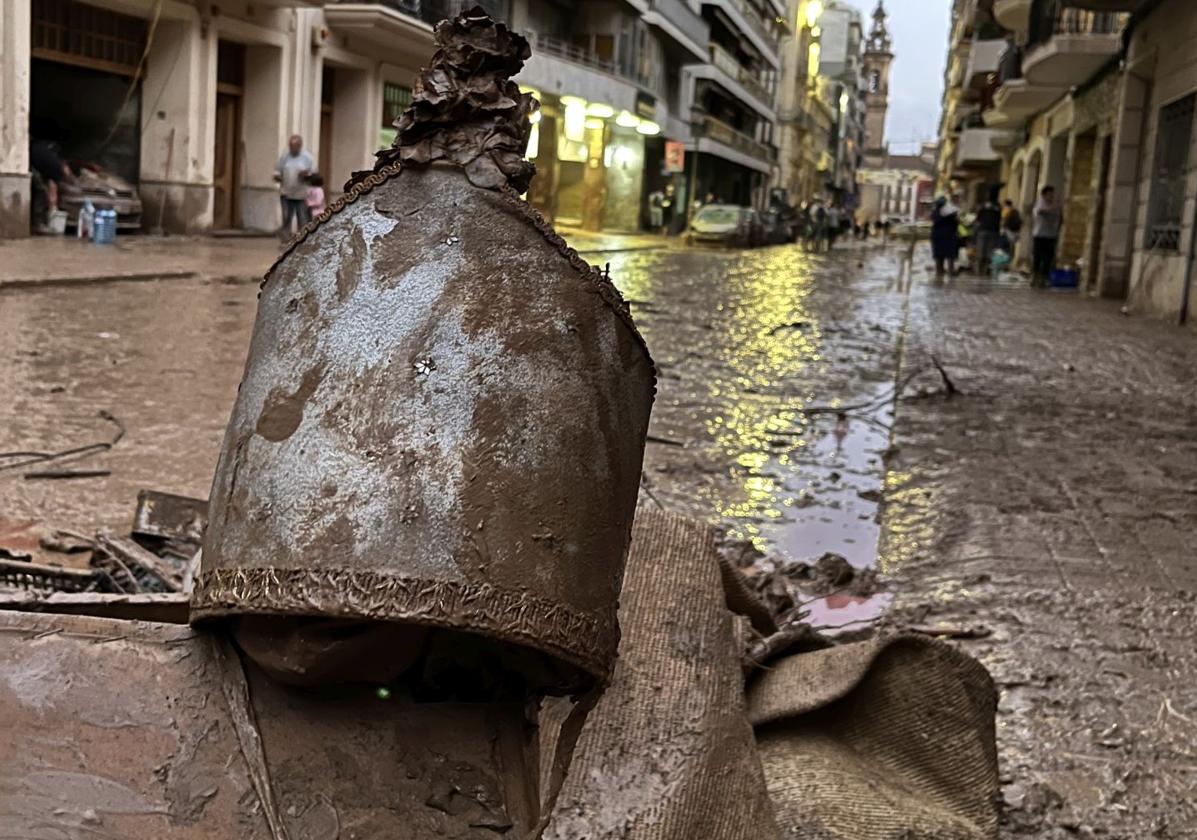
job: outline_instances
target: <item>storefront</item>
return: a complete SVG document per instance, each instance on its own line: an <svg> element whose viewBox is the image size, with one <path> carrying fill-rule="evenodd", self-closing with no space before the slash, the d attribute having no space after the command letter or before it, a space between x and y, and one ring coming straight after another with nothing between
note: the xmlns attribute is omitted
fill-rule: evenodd
<svg viewBox="0 0 1197 840"><path fill-rule="evenodd" d="M530 202L556 223L596 231L636 231L642 228L645 185L646 140L660 136L660 126L653 121L605 103L570 95L552 96L525 87L540 101L540 109L533 117L534 122L527 155L536 164L538 173L528 196Z"/></svg>

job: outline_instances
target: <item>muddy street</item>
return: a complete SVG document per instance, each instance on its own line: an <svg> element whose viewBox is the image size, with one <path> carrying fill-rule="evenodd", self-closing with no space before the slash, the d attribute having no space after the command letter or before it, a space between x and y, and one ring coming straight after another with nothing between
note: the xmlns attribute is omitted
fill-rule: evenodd
<svg viewBox="0 0 1197 840"><path fill-rule="evenodd" d="M1197 816L1186 794L1197 782L1197 763L1191 745L1197 711L1197 639L1192 620L1197 569L1191 539L1197 524L1197 444L1191 372L1197 361L1191 335L1120 315L1115 305L973 279L933 283L922 250L907 264L898 248L846 248L828 256L786 246L739 252L654 248L588 254L610 268L654 354L660 376L640 501L724 525L729 535L785 560L809 561L831 551L859 567L877 567L890 582L878 598L835 598L813 605L813 622L848 626L886 610L885 621L952 638L989 667L1002 690L998 732L1006 805L1005 837L1185 837L1197 832ZM72 480L25 479L21 468L0 471L0 530L35 522L84 530L105 526L125 530L141 487L205 497L241 373L258 290L257 280L200 278L0 290L0 450L55 451L121 438L111 449L70 463L111 473ZM933 362L941 363L957 392L949 394Z"/></svg>

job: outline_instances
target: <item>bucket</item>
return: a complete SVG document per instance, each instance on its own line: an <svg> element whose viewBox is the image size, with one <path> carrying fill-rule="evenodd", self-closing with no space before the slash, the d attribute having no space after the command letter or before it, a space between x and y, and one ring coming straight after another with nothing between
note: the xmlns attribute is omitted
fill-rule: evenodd
<svg viewBox="0 0 1197 840"><path fill-rule="evenodd" d="M1078 272L1074 269L1054 269L1050 275L1050 286L1053 288L1076 288L1078 285Z"/></svg>
<svg viewBox="0 0 1197 840"><path fill-rule="evenodd" d="M49 212L47 227L49 233L53 235L64 235L67 221L67 211L59 210Z"/></svg>

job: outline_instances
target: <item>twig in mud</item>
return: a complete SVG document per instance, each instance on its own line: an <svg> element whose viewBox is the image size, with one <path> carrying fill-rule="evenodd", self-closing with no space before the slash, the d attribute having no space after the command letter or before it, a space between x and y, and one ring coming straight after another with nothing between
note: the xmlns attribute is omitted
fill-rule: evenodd
<svg viewBox="0 0 1197 840"><path fill-rule="evenodd" d="M814 630L821 632L829 630L838 630L845 629L859 625L869 626L875 623L876 619L859 619L836 625L815 625Z"/></svg>
<svg viewBox="0 0 1197 840"><path fill-rule="evenodd" d="M665 510L665 507L655 495L647 483L642 478L640 486L650 500L655 503L660 510Z"/></svg>
<svg viewBox="0 0 1197 840"><path fill-rule="evenodd" d="M891 401L896 402L913 379L928 369L924 366L911 372L894 387L869 401L860 403L841 406L816 406L799 409L799 413L806 415L825 414L841 414L846 415L860 411L879 408L885 403Z"/></svg>
<svg viewBox="0 0 1197 840"><path fill-rule="evenodd" d="M111 470L105 469L94 469L72 470L67 469L63 470L50 470L30 472L23 475L24 480L59 480L104 477L111 475Z"/></svg>
<svg viewBox="0 0 1197 840"><path fill-rule="evenodd" d="M646 439L648 443L654 443L662 445L677 447L685 447L685 442L663 437L651 435L648 435Z"/></svg>
<svg viewBox="0 0 1197 840"><path fill-rule="evenodd" d="M942 625L944 626L912 626L905 628L911 632L936 638L942 638L962 640L977 640L987 638L992 635L992 630L983 626L968 627L964 626Z"/></svg>
<svg viewBox="0 0 1197 840"><path fill-rule="evenodd" d="M936 356L932 354L930 357L933 364L939 373L943 381L945 388L947 397L950 398L959 392L957 388L945 369Z"/></svg>
<svg viewBox="0 0 1197 840"><path fill-rule="evenodd" d="M1194 722L1191 718L1175 710L1171 703L1170 698L1166 697L1162 700L1155 722L1157 726L1161 723L1165 711L1177 718L1192 726Z"/></svg>
<svg viewBox="0 0 1197 840"><path fill-rule="evenodd" d="M85 457L112 449L124 436L127 430L120 420L106 410L100 410L98 416L116 425L118 430L112 441L95 443L51 453L39 452L0 452L0 459L19 458L24 459L0 465L0 471L10 470L34 464L65 459L69 458L73 459Z"/></svg>

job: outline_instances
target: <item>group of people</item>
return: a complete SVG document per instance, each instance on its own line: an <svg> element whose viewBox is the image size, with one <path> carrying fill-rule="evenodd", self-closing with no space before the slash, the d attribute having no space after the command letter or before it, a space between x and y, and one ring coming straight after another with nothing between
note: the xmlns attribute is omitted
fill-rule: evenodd
<svg viewBox="0 0 1197 840"><path fill-rule="evenodd" d="M966 223L958 204L946 195L937 198L933 208L931 242L937 278L956 275L960 252L971 240L973 251L973 270L978 274L987 274L994 266L1012 265L1016 259L1019 240L1023 227L1022 215L1010 199L998 204L998 188L992 188L985 202ZM1062 212L1056 198L1054 186L1044 186L1032 212L1032 286L1047 286L1054 266L1059 236L1062 224Z"/></svg>

